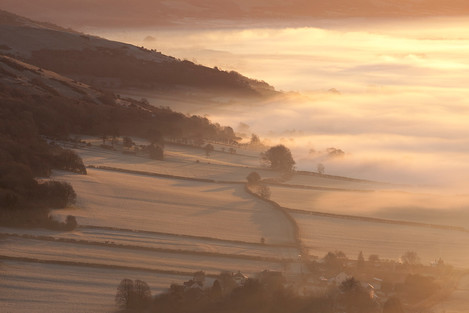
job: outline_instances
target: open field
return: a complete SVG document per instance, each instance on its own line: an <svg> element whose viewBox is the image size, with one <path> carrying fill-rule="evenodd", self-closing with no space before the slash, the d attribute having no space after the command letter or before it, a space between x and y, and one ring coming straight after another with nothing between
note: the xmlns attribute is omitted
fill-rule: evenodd
<svg viewBox="0 0 469 313"><path fill-rule="evenodd" d="M334 214L360 216L394 220L460 227L466 227L469 214L466 209L469 205L469 196L456 195L406 192L402 191L380 190L366 192L348 191L313 190L276 186L271 186L271 199L282 206L297 210L329 213Z"/></svg>
<svg viewBox="0 0 469 313"><path fill-rule="evenodd" d="M134 231L122 229L110 229L95 227L82 227L70 232L65 232L46 230L34 230L0 227L0 235L7 234L19 237L52 240L75 243L84 243L122 247L145 250L168 251L176 252L181 251L188 253L192 252L200 254L218 254L231 255L243 257L281 259L297 259L298 251L295 247L281 246L275 246L264 244L227 241L206 238L157 233Z"/></svg>
<svg viewBox="0 0 469 313"><path fill-rule="evenodd" d="M68 209L55 211L56 216L76 215L79 224L97 226L101 226L189 235L250 242L260 242L261 238L265 238L266 243L294 243L292 225L278 212L262 201L247 194L241 185L220 184L206 183L119 173L109 171L90 169L87 176L71 174L59 173L53 178L70 182L78 194L77 210Z"/></svg>
<svg viewBox="0 0 469 313"><path fill-rule="evenodd" d="M232 154L216 151L209 157L206 156L204 150L197 148L172 145L165 145L165 157L164 161L153 160L145 157L123 154L120 152L107 150L95 147L85 147L76 150L83 159L85 165L105 166L170 175L207 179L211 179L219 181L228 181L245 182L248 174L253 171L259 172L263 178L268 177L277 177L279 174L268 169L259 169L259 157L241 154Z"/></svg>
<svg viewBox="0 0 469 313"><path fill-rule="evenodd" d="M371 222L356 220L294 213L293 216L299 225L302 241L309 249L310 254L322 257L329 251L342 250L349 258L357 258L359 251L363 251L365 257L371 254L378 254L380 258L396 260L408 250L416 251L420 257L421 261L426 264L441 257L447 263L457 267L465 268L469 262L469 233L455 230L435 229L435 228Z"/></svg>
<svg viewBox="0 0 469 313"><path fill-rule="evenodd" d="M172 283L185 281L191 273L201 270L212 276L222 271L241 271L251 277L265 269L285 271L287 275L298 273L295 265L298 255L294 236L295 224L272 204L248 194L241 183L252 169L258 171L263 178L279 178L279 172L249 167L256 157L216 152L208 159L194 148L175 146L167 149L166 161L157 161L93 147L77 150L87 165L108 166L115 170L89 168L87 176L55 171L53 179L71 182L78 196L77 203L71 208L52 211L59 220L70 214L76 216L80 227L70 232L19 229L0 227L0 271L5 279L0 284L0 302L15 312L85 312L109 312L115 308L113 300L116 287L122 278L141 279L148 282L154 293L161 292ZM289 185L271 184L272 200L285 207L299 226L301 239L310 255L322 257L329 251L341 250L353 260L361 250L366 255L377 254L384 259L397 259L408 250L415 250L425 264L441 257L447 264L465 268L469 261L469 233L461 230L425 227L423 223L464 226L464 219L453 221L454 213L464 205L465 198L443 197L394 191L391 185L318 175L298 174L280 183ZM168 175L161 178L150 173ZM458 292L453 303L457 307ZM421 223L413 225L405 221ZM384 219L379 221L368 218Z"/></svg>
<svg viewBox="0 0 469 313"><path fill-rule="evenodd" d="M97 147L101 143L99 139L85 136L84 140L92 142L93 146L75 149L83 159L85 165L105 166L123 169L193 178L208 179L219 181L246 182L246 176L253 171L258 172L263 179L279 179L282 175L278 172L260 166L259 151L243 149L238 149L238 153L234 154L219 151L222 147L216 145L216 150L208 158L203 149L195 147L165 144L165 161L153 160L146 157L124 154L118 151L107 150ZM341 189L371 190L380 189L395 189L396 185L324 175L297 173L287 179L280 179L285 184L312 187L319 187ZM138 138L133 140L139 142Z"/></svg>
<svg viewBox="0 0 469 313"><path fill-rule="evenodd" d="M353 179L345 177L325 175L320 175L316 173L303 173L299 172L291 176L285 183L290 185L312 187L318 187L335 189L352 190L364 190L387 189L395 189L398 187L397 185L365 180Z"/></svg>
<svg viewBox="0 0 469 313"><path fill-rule="evenodd" d="M282 267L279 263L253 260L245 260L223 256L212 256L183 253L176 253L140 250L83 244L62 242L55 242L21 238L7 237L0 240L2 251L1 255L10 258L24 258L45 261L74 262L90 266L95 265L115 267L179 273L191 273L202 269L208 274L215 275L225 270L232 271L241 271L251 275L266 269L280 270Z"/></svg>
<svg viewBox="0 0 469 313"><path fill-rule="evenodd" d="M45 264L0 260L0 303L1 311L6 313L17 312L51 313L60 312L76 313L89 312L109 312L115 310L114 298L117 286L123 278L145 280L149 285L153 294L162 292L168 288L171 283L181 283L191 278L187 276L148 273L143 271L133 271L73 266L65 266L54 264Z"/></svg>

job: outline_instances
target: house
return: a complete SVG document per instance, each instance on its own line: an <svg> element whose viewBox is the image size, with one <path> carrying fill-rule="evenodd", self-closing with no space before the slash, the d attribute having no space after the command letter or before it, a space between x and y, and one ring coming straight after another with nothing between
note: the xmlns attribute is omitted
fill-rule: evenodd
<svg viewBox="0 0 469 313"><path fill-rule="evenodd" d="M244 284L248 278L247 276L243 274L239 271L237 273L233 274L232 275L233 280L235 281L238 286L240 286L244 285Z"/></svg>

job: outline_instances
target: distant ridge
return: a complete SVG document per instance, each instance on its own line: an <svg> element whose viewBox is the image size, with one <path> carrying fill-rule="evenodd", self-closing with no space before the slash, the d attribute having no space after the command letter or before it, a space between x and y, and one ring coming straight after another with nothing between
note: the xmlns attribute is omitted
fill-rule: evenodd
<svg viewBox="0 0 469 313"><path fill-rule="evenodd" d="M36 16L41 8L41 19L52 20L57 23L80 26L82 25L98 27L140 27L162 25L180 27L190 27L217 23L222 27L228 21L233 21L232 25L262 23L267 21L278 23L284 21L307 23L313 19L348 18L409 18L435 16L469 16L469 3L465 0L352 0L296 0L282 1L260 0L206 0L202 1L186 0L173 1L149 0L122 1L108 0L100 0L98 5L93 1L67 0L67 6L62 6L60 1L52 0L33 1L27 0L11 0L3 8L31 17ZM50 12L42 12L44 6L48 8Z"/></svg>

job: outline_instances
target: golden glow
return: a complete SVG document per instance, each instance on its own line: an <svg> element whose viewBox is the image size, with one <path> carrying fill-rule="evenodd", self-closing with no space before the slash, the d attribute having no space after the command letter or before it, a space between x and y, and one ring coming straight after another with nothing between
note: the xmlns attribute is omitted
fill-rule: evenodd
<svg viewBox="0 0 469 313"><path fill-rule="evenodd" d="M463 177L469 177L469 166L465 160L469 149L469 126L466 118L469 112L469 40L467 19L450 19L433 18L404 22L400 20L324 22L321 27L284 28L280 27L244 29L198 30L161 30L149 29L123 33L117 31L100 33L104 36L128 41L209 66L238 71L248 76L264 80L281 90L298 91L302 94L273 100L263 106L249 107L249 112L241 107L234 107L191 109L192 113L206 114L221 123L235 126L242 122L251 126L251 130L272 143L283 142L293 149L299 168L314 170L318 162L325 162L327 172L383 180L418 182L423 184L460 183L465 184ZM310 155L309 150L324 151L329 147L341 148L348 153L346 159L330 160L320 154ZM147 35L155 37L155 42L142 42ZM339 89L340 95L328 93L331 88Z"/></svg>

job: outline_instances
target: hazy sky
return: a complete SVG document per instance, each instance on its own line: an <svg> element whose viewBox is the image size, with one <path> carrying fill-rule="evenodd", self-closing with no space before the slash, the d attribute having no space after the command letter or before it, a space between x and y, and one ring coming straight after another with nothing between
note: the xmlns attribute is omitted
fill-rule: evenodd
<svg viewBox="0 0 469 313"><path fill-rule="evenodd" d="M404 17L427 16L460 16L469 14L469 3L465 0L352 0L288 0L177 0L64 0L0 0L0 8L29 17L74 27L93 26L134 27L164 25L175 25L192 26L218 20L242 20L246 23L251 22L287 20L291 23L306 25L311 22L311 18L325 17L329 18L340 17Z"/></svg>

